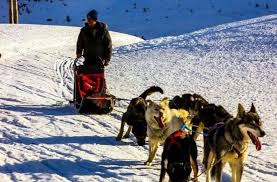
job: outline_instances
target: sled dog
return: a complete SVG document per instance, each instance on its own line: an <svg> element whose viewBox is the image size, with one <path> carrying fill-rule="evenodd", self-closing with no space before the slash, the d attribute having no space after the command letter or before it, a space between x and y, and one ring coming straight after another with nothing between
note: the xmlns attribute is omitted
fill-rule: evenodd
<svg viewBox="0 0 277 182"><path fill-rule="evenodd" d="M227 122L220 124L216 125L208 131L207 144L204 149L204 153L205 157L204 165L206 169L206 181L210 182L212 176L215 176L216 182L220 182L222 177L222 171L225 163L229 163L232 173L232 182L240 182L243 174L244 163L247 157L247 152L248 144L251 140L256 147L256 150L261 150L261 143L258 137L262 137L266 134L262 128L262 123L254 105L252 104L250 111L246 113L241 103L238 106L238 115L234 118L229 118Z"/></svg>
<svg viewBox="0 0 277 182"><path fill-rule="evenodd" d="M147 108L145 113L145 117L147 124L147 133L149 140L149 155L147 161L144 163L147 165L151 165L153 160L155 157L156 152L160 144L164 142L169 135L176 131L180 129L183 124L185 123L189 126L190 122L188 118L189 113L185 110L181 109L178 110L169 108L169 102L168 98L164 98L159 104L155 103L156 102L148 101L148 103Z"/></svg>
<svg viewBox="0 0 277 182"><path fill-rule="evenodd" d="M163 94L163 90L159 87L155 86L153 86L143 92L139 97L135 98L132 99L128 107L127 106L127 110L122 116L121 125L120 130L117 137L116 138L118 141L122 139L122 137L124 138L128 138L130 134L131 130L134 135L135 135L137 142L138 145L143 146L145 143L145 141L147 133L147 124L145 119L146 101L146 97L156 92ZM125 135L123 136L125 122L129 125L128 129Z"/></svg>
<svg viewBox="0 0 277 182"><path fill-rule="evenodd" d="M209 104L207 105L205 105L199 110L197 115L193 118L192 117L193 131L197 131L195 132L193 132L193 136L195 140L196 140L199 135L199 134L203 132L203 136L207 135L208 129L209 128L213 127L216 124L221 122L225 122L230 118L233 116L227 112L221 105Z"/></svg>
<svg viewBox="0 0 277 182"><path fill-rule="evenodd" d="M188 111L191 116L192 117L193 117L198 114L199 110L204 106L208 104L208 103L201 95L195 94L190 94L186 93L188 94L183 94L182 97L178 96L175 96L170 103L170 108L177 109L184 109Z"/></svg>
<svg viewBox="0 0 277 182"><path fill-rule="evenodd" d="M197 154L197 147L195 142L191 135L187 134L184 130L178 130L170 135L166 140L164 144L164 149L163 149L161 165L160 182L164 182L165 174L167 173L171 182L184 182L189 180L190 174L193 169L194 176L194 182L198 181L197 177L198 173Z"/></svg>

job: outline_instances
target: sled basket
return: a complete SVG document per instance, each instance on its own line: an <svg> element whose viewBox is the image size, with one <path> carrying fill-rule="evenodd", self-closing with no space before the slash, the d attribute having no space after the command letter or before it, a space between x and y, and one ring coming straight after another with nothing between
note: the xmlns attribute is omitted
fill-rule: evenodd
<svg viewBox="0 0 277 182"><path fill-rule="evenodd" d="M83 97L79 106L78 111L81 114L87 113L98 114L105 114L109 113L113 110L115 102L115 97L111 95L106 95L102 96L93 96Z"/></svg>
<svg viewBox="0 0 277 182"><path fill-rule="evenodd" d="M75 106L80 114L88 113L93 114L104 114L108 113L112 111L115 103L115 97L112 95L108 93L108 90L106 84L104 72L95 72L92 67L88 66L82 66L75 67L74 72L74 100Z"/></svg>

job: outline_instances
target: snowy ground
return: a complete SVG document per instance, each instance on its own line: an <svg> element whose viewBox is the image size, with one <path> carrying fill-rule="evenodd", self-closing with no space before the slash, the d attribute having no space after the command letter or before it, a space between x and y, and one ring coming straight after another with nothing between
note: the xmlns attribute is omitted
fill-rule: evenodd
<svg viewBox="0 0 277 182"><path fill-rule="evenodd" d="M0 63L0 162L0 181L158 181L161 147L153 167L147 167L142 164L147 158L147 146L141 147L134 145L134 138L124 140L120 142L114 141L120 126L121 112L125 110L127 102L118 103L115 111L108 115L101 116L93 115L82 116L77 114L73 107L69 106L66 101L71 99L72 91L72 57L74 53L76 37L79 29L58 27L19 25L21 26L0 25L0 49L2 56ZM253 101L265 123L265 130L267 134L262 140L263 146L262 151L256 152L254 146L250 145L249 150L250 154L244 172L243 181L263 181L268 182L277 181L277 153L276 134L277 106L277 15L272 15L255 19L224 25L179 36L161 38L116 48L114 52L112 62L106 71L110 91L118 97L129 98L137 96L144 90L152 85L160 85L165 91L165 96L172 96L188 92L201 94L211 102L222 105L231 113L235 114L237 105L240 101L247 109ZM122 40L128 43L140 41L136 38L113 34L114 46L121 45L117 42ZM202 141L198 141L200 162L202 158ZM230 181L228 170L223 176L225 182ZM200 176L200 181L204 181L204 176Z"/></svg>
<svg viewBox="0 0 277 182"><path fill-rule="evenodd" d="M277 13L277 0L189 0L92 0L19 0L20 14L20 23L48 24L57 25L83 26L83 20L88 11L94 8L99 11L100 20L108 23L111 30L122 32L134 35L143 36L148 39L171 35L178 35L221 24L231 22ZM0 23L8 22L8 15L7 0L0 0Z"/></svg>

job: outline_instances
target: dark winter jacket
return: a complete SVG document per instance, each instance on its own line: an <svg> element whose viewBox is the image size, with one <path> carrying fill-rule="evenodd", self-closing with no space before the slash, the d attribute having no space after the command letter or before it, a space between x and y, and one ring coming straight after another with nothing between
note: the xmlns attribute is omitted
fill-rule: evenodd
<svg viewBox="0 0 277 182"><path fill-rule="evenodd" d="M77 45L77 49L76 53L79 54L83 54L85 59L85 64L90 65L99 65L99 60L103 61L103 65L104 63L108 64L111 58L112 50L112 43L110 35L108 30L107 25L101 22L97 22L94 28L90 29L87 23L86 23L84 27L81 30L78 37Z"/></svg>

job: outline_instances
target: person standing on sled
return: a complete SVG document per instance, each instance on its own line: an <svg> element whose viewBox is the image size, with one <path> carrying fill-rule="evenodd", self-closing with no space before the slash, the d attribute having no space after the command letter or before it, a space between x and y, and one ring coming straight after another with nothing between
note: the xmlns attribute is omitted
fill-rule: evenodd
<svg viewBox="0 0 277 182"><path fill-rule="evenodd" d="M100 73L104 73L104 67L108 65L111 59L112 51L112 43L108 28L106 24L98 21L98 14L96 10L91 10L87 15L87 21L84 27L80 31L77 42L76 51L76 55L77 59L76 60L82 56L84 57L83 65L79 66L76 70L76 72L87 74ZM77 109L81 103L81 99L79 91L77 84L76 78L75 77L73 101L75 101Z"/></svg>
<svg viewBox="0 0 277 182"><path fill-rule="evenodd" d="M112 43L108 28L106 24L96 20L98 20L98 14L96 10L91 10L87 15L87 22L83 28L81 30L78 37L77 44L76 57L79 58L83 55L85 60L83 64L92 68L93 72L104 72L104 67L108 65L111 59L112 49Z"/></svg>

